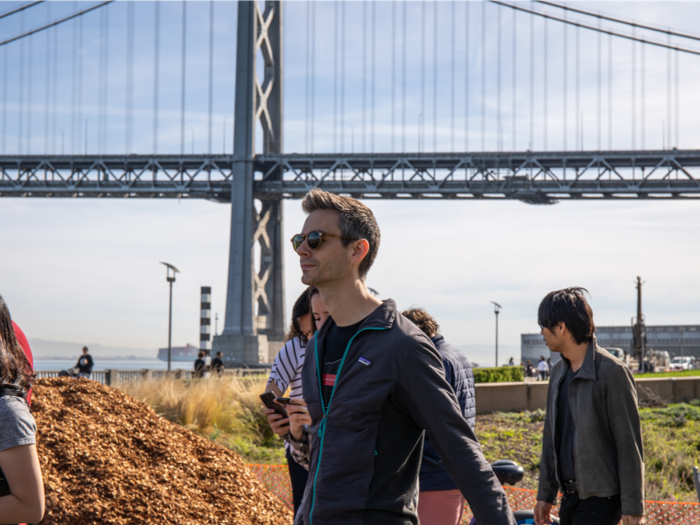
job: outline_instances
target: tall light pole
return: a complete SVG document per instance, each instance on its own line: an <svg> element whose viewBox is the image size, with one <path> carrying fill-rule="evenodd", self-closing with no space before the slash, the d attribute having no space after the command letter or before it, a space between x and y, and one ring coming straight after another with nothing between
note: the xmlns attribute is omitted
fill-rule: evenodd
<svg viewBox="0 0 700 525"><path fill-rule="evenodd" d="M498 317L502 306L492 300L491 302L494 306L495 320L496 321L495 326L495 366L498 367Z"/></svg>
<svg viewBox="0 0 700 525"><path fill-rule="evenodd" d="M160 262L166 266L166 279L169 284L169 313L168 336L168 372L171 372L171 353L172 345L171 347L172 324L172 296L173 284L176 279L175 274L180 272L179 270L169 263Z"/></svg>

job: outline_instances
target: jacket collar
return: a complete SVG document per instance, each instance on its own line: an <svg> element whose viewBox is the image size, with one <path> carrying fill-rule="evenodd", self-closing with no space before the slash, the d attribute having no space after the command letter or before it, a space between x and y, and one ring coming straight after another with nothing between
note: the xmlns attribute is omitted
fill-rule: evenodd
<svg viewBox="0 0 700 525"><path fill-rule="evenodd" d="M391 299L387 299L365 318L359 329L374 328L391 329L396 319L398 309L395 302ZM335 322L330 315L317 335L321 335L321 340Z"/></svg>
<svg viewBox="0 0 700 525"><path fill-rule="evenodd" d="M597 377L595 364L596 357L597 341L594 335L590 342L582 365L576 377L578 377L595 381ZM571 365L567 361L567 364Z"/></svg>
<svg viewBox="0 0 700 525"><path fill-rule="evenodd" d="M440 334L439 334L432 337L431 340L436 347L437 347L438 343L444 341L444 336Z"/></svg>

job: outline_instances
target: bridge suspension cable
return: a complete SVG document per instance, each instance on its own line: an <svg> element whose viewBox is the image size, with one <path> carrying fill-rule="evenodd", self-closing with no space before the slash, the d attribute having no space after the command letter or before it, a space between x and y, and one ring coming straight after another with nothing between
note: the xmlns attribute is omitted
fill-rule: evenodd
<svg viewBox="0 0 700 525"><path fill-rule="evenodd" d="M102 7L115 1L116 0L109 0L86 9L59 20L53 22L44 26L0 42L0 46L3 46L13 42L24 38L45 30L58 25L62 23L83 15L94 10Z"/></svg>
<svg viewBox="0 0 700 525"><path fill-rule="evenodd" d="M488 0L489 2L547 19L606 34L645 44L686 53L700 56L700 50L691 49L652 40L622 33L586 24L576 21L563 18L526 8L519 5L505 3L498 0Z"/></svg>
<svg viewBox="0 0 700 525"><path fill-rule="evenodd" d="M44 0L40 0L42 1L38 1L30 3L9 11L0 15L0 19L7 17L20 12L26 9L30 8L39 4L43 3Z"/></svg>
<svg viewBox="0 0 700 525"><path fill-rule="evenodd" d="M638 28L661 33L673 36L700 41L700 36L697 36L648 25L644 24L640 24L633 21L627 21L619 18L603 15L599 13L592 12L572 7L567 5L550 2L543 0L534 0L535 2L573 12L597 18L600 20L605 20Z"/></svg>

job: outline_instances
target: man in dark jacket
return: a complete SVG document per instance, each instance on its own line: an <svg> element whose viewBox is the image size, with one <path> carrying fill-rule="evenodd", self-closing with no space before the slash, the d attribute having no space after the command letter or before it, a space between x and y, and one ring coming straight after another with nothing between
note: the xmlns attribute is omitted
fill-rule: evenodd
<svg viewBox="0 0 700 525"><path fill-rule="evenodd" d="M87 346L82 348L83 355L79 359L76 365L79 371L79 377L90 378L91 373L94 365L92 357L87 353L89 352Z"/></svg>
<svg viewBox="0 0 700 525"><path fill-rule="evenodd" d="M317 286L330 314L322 328L309 340L303 371L303 394L311 424L306 428L295 423L298 407L290 406L290 436L296 460L309 466L309 478L297 522L306 525L378 524L387 525L417 524L416 504L424 431L428 433L443 462L480 522L485 525L514 525L515 521L501 486L485 458L470 426L463 416L454 393L446 380L440 355L428 337L399 313L394 300L380 301L366 288L365 277L377 253L380 237L379 229L371 210L357 200L312 189L301 205L309 215L301 232L291 239L300 260L303 283Z"/></svg>
<svg viewBox="0 0 700 525"><path fill-rule="evenodd" d="M457 525L461 524L464 507L464 500L456 485L446 470L428 436L424 440L423 455L420 471L420 489L418 511L420 522L429 525ZM426 311L420 308L413 308L401 313L429 337L440 354L445 373L445 377L455 393L463 416L474 430L476 411L474 378L471 366L466 356L445 341L444 337L438 333L439 325Z"/></svg>
<svg viewBox="0 0 700 525"><path fill-rule="evenodd" d="M584 297L582 288L569 288L549 293L540 304L538 319L546 345L551 351L561 353L562 359L554 365L549 382L535 520L537 525L549 523L550 512L559 489L563 495L559 515L562 525L617 525L622 517L622 525L642 525L644 521L644 470L641 431L634 380L626 365L596 344L592 310Z"/></svg>

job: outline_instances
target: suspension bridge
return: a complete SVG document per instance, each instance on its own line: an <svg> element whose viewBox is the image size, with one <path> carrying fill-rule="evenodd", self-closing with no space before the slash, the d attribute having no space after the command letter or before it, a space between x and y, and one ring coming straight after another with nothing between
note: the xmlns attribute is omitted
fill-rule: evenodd
<svg viewBox="0 0 700 525"><path fill-rule="evenodd" d="M145 3L109 2L17 2L0 14L3 73L0 172L0 197L141 198L198 198L233 204L225 329L213 342L233 365L267 362L269 341L283 340L285 318L281 227L284 199L298 199L314 187L367 199L517 199L530 204L553 204L560 200L691 199L700 197L700 150L681 148L681 74L700 58L700 36L551 2L379 3ZM227 40L214 38L223 13L228 16ZM298 56L285 55L285 32L297 43ZM222 117L221 152L214 147ZM234 57L223 68L214 55ZM296 104L284 106L292 91ZM260 248L259 264L255 264L254 249ZM217 109L230 102L233 112Z"/></svg>

